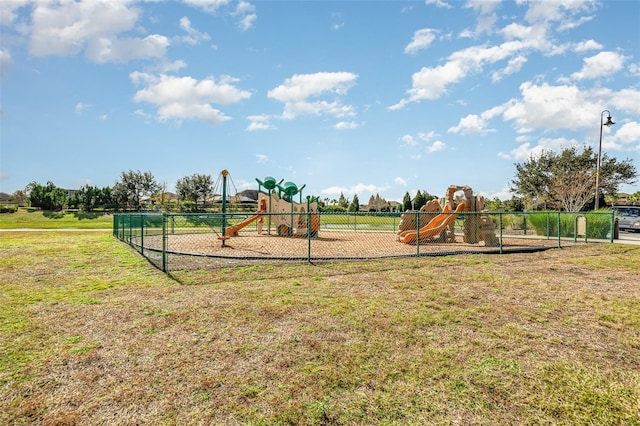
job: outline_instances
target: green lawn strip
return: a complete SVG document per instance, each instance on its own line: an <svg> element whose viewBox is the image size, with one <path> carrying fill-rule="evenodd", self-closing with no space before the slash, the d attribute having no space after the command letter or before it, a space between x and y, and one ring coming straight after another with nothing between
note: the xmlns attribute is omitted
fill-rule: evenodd
<svg viewBox="0 0 640 426"><path fill-rule="evenodd" d="M26 209L19 209L16 213L10 213L0 214L0 229L17 229L21 228L54 229L72 228L83 229L112 229L113 223L112 215L101 212L75 212L71 213L59 212L54 212Z"/></svg>
<svg viewBox="0 0 640 426"><path fill-rule="evenodd" d="M640 388L637 372L640 305L632 285L637 274L615 266L582 264L576 260L607 255L616 266L622 258L640 262L638 253L621 253L607 246L591 246L532 254L459 256L367 262L333 262L316 265L256 266L206 271L174 271L172 280L159 273L126 246L105 235L75 234L42 233L39 239L21 232L8 243L2 239L0 273L6 295L2 303L16 308L17 318L8 315L6 323L22 329L11 352L29 354L18 367L6 366L13 374L0 388L0 410L20 423L126 423L216 424L581 424L592 418L600 424L633 424ZM599 275L610 276L618 284L598 282Z"/></svg>

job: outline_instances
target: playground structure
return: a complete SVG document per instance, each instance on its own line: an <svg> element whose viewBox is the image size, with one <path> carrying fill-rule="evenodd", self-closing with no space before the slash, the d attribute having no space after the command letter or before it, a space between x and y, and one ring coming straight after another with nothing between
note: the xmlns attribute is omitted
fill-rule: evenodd
<svg viewBox="0 0 640 426"><path fill-rule="evenodd" d="M262 181L256 178L259 185L258 194L258 209L254 215L239 223L228 227L224 231L224 238L237 237L240 230L253 222L257 222L257 234L263 234L264 220L267 219L267 235L271 235L272 226L275 226L275 230L278 236L297 237L306 237L310 233L310 237L316 237L320 228L320 223L317 202L310 196L306 196L306 203L302 198L302 190L306 185L299 187L294 182L286 182L282 185L283 179L278 182L272 177L267 177ZM299 195L299 203L293 200L294 195ZM267 192L262 192L263 187Z"/></svg>
<svg viewBox="0 0 640 426"><path fill-rule="evenodd" d="M463 214L463 242L471 244L477 244L483 240L485 246L498 246L499 242L496 236L494 223L488 215L479 213L484 209L484 197L480 195L474 195L472 189L468 186L450 185L444 198L437 200L431 200L422 207L419 214L409 211L402 215L398 228L398 241L407 244L411 244L435 241L442 242L455 242L454 225L457 218ZM459 191L463 191L464 200L456 201L453 196ZM415 224L417 216L419 223Z"/></svg>
<svg viewBox="0 0 640 426"><path fill-rule="evenodd" d="M348 213L319 212L316 200L308 195L304 201L299 187L291 182L283 183L269 177L259 182L258 204L254 211L230 212L226 210L226 179L229 172L223 171L220 179L223 183L222 194L222 213L144 213L119 213L114 215L113 235L131 246L164 271L194 268L222 267L234 265L250 265L283 260L312 262L336 259L373 259L461 253L502 253L525 250L533 251L579 243L575 235L570 239L566 237L568 229L565 222L576 223L575 215L558 212L537 214L536 221L530 220L530 213L505 212L489 212L484 210L484 199L466 186L449 186L445 197L430 201L418 211L408 211L399 216L394 214ZM222 244L212 244L212 230ZM613 230L613 214L610 214L609 229ZM493 224L500 224L499 234ZM227 244L232 237L233 244Z"/></svg>

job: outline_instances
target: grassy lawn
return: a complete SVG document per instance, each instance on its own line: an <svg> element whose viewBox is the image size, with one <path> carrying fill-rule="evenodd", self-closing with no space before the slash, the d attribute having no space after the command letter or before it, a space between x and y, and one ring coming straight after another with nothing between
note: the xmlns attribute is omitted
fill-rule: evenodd
<svg viewBox="0 0 640 426"><path fill-rule="evenodd" d="M0 214L0 229L34 228L41 229L59 229L66 228L89 229L112 229L113 219L111 214L106 214L99 212L80 212L68 213L33 210L21 208L16 213L10 213Z"/></svg>
<svg viewBox="0 0 640 426"><path fill-rule="evenodd" d="M640 246L588 245L530 254L474 255L311 265L258 266L209 271L178 271L167 277L105 232L45 232L0 233L0 424L462 424L640 425Z"/></svg>

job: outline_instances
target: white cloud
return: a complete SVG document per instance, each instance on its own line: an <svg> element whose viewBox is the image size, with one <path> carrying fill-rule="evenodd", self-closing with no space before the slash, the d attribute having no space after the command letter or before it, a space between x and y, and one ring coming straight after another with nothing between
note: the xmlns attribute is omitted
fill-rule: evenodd
<svg viewBox="0 0 640 426"><path fill-rule="evenodd" d="M632 121L623 124L616 132L614 136L615 140L616 140L622 144L628 145L629 144L637 144L637 148L640 149L640 122Z"/></svg>
<svg viewBox="0 0 640 426"><path fill-rule="evenodd" d="M567 26L568 18L578 13L583 12L587 13L593 10L596 6L595 2L589 1L579 0L577 1L544 1L528 2L529 8L525 14L525 18L529 23L546 22L561 22L561 25Z"/></svg>
<svg viewBox="0 0 640 426"><path fill-rule="evenodd" d="M446 91L448 86L462 80L471 72L481 71L483 66L503 60L526 47L521 41L510 41L497 46L488 47L484 46L474 46L452 53L444 65L433 67L425 67L412 75L412 88L407 91L408 97L388 108L394 110L401 109L409 103L424 100L434 100L440 98ZM523 59L519 59L514 66L521 63Z"/></svg>
<svg viewBox="0 0 640 426"><path fill-rule="evenodd" d="M340 30L345 26L342 14L339 12L334 12L331 17L333 22L330 28L331 28L332 31L338 31Z"/></svg>
<svg viewBox="0 0 640 426"><path fill-rule="evenodd" d="M400 177L396 177L395 179L394 177L394 183L401 186L407 186L408 183L407 180L404 179Z"/></svg>
<svg viewBox="0 0 640 426"><path fill-rule="evenodd" d="M542 138L538 140L537 145L533 146L529 142L523 143L509 153L501 152L497 155L503 159L521 161L525 161L533 157L539 157L543 151L551 151L558 152L562 150L573 146L577 146L578 142L574 139L558 138Z"/></svg>
<svg viewBox="0 0 640 426"><path fill-rule="evenodd" d="M133 59L144 58L157 58L164 57L169 42L166 37L154 33L143 38L135 37L118 37L123 33L134 29L139 16L139 9L125 1L92 1L78 2L37 2L33 9L31 35L29 51L33 56L45 56L50 55L67 56L79 54L84 51L87 59L98 62L126 62Z"/></svg>
<svg viewBox="0 0 640 426"><path fill-rule="evenodd" d="M511 191L508 185L506 185L501 189L497 191L493 192L489 192L489 193L481 191L479 195L482 195L488 200L492 199L497 198L501 200L507 200L511 199L514 195Z"/></svg>
<svg viewBox="0 0 640 426"><path fill-rule="evenodd" d="M582 90L574 85L563 85L553 86L546 83L539 85L529 82L521 83L521 99L511 101L509 105L505 105L503 118L508 121L514 121L520 133L526 133L538 128L543 129L569 129L573 130L592 127L599 122L598 114L603 110L602 106L610 102L613 95L610 91L597 89L591 90ZM626 102L629 98L621 99Z"/></svg>
<svg viewBox="0 0 640 426"><path fill-rule="evenodd" d="M426 149L428 153L432 153L442 151L446 149L446 145L444 142L440 141L436 141L431 145L426 148L428 149Z"/></svg>
<svg viewBox="0 0 640 426"><path fill-rule="evenodd" d="M408 134L404 135L400 138L400 140L404 146L417 146L421 142L430 142L430 140L440 135L435 132L431 131L426 133L420 131L416 137Z"/></svg>
<svg viewBox="0 0 640 426"><path fill-rule="evenodd" d="M574 49L577 52L583 52L591 50L598 50L602 49L603 46L599 43L592 39L588 40L576 43Z"/></svg>
<svg viewBox="0 0 640 426"><path fill-rule="evenodd" d="M188 34L179 38L181 41L190 45L195 45L202 41L210 40L210 36L206 33L201 32L195 29L191 26L191 22L188 17L185 16L180 19L180 28L184 30Z"/></svg>
<svg viewBox="0 0 640 426"><path fill-rule="evenodd" d="M508 104L506 104L491 108L481 113L479 116L475 114L470 114L460 120L457 126L450 127L448 130L449 133L454 133L466 135L471 134L485 134L489 132L493 132L495 130L487 128L488 121L498 115L502 114L506 109Z"/></svg>
<svg viewBox="0 0 640 426"><path fill-rule="evenodd" d="M354 85L359 75L347 72L320 72L313 74L298 74L285 80L283 84L268 91L267 97L284 103L283 119L292 119L306 115L324 115L333 116L339 118L356 116L352 105L344 105L340 102L339 98L347 93L350 88ZM314 100L323 96L327 96L336 99L331 102L324 100Z"/></svg>
<svg viewBox="0 0 640 426"><path fill-rule="evenodd" d="M405 53L413 54L420 50L428 48L431 44L435 38L436 30L428 28L426 28L415 31L412 41L404 49Z"/></svg>
<svg viewBox="0 0 640 426"><path fill-rule="evenodd" d="M441 0L425 0L425 3L428 5L434 5L440 8L451 8L453 7L449 4Z"/></svg>
<svg viewBox="0 0 640 426"><path fill-rule="evenodd" d="M333 127L338 130L346 130L355 129L359 127L358 123L354 121L341 121L337 123L333 126Z"/></svg>
<svg viewBox="0 0 640 426"><path fill-rule="evenodd" d="M98 116L98 119L101 121L107 121L108 119L108 114L102 114Z"/></svg>
<svg viewBox="0 0 640 426"><path fill-rule="evenodd" d="M604 90L602 93L602 104L610 103L612 109L623 110L631 114L640 115L640 90L629 88L623 89L618 92L613 92L609 90Z"/></svg>
<svg viewBox="0 0 640 426"><path fill-rule="evenodd" d="M11 66L13 62L12 59L10 52L8 50L0 48L0 73L2 73Z"/></svg>
<svg viewBox="0 0 640 426"><path fill-rule="evenodd" d="M411 135L407 135L409 134L402 136L400 139L404 145L409 146L414 146L418 145L419 142Z"/></svg>
<svg viewBox="0 0 640 426"><path fill-rule="evenodd" d="M129 75L133 83L137 86L144 86L134 94L134 101L149 103L157 108L156 117L159 121L175 120L179 122L185 119L198 119L213 125L217 125L231 119L221 111L214 108L211 104L231 104L250 98L251 94L238 88L233 85L237 80L228 76L223 76L217 81L212 77L207 78L199 81L191 77L176 77L163 74L155 75L139 72L134 72Z"/></svg>
<svg viewBox="0 0 640 426"><path fill-rule="evenodd" d="M321 190L321 195L334 196L338 196L343 193L346 196L351 196L355 194L360 194L359 197L363 202L361 196L366 195L372 195L376 193L381 193L388 189L388 186L378 186L371 184L365 184L359 183L349 187L334 186Z"/></svg>
<svg viewBox="0 0 640 426"><path fill-rule="evenodd" d="M11 27L18 15L15 11L22 7L30 4L32 0L13 0L9 1L4 1L0 7L0 26Z"/></svg>
<svg viewBox="0 0 640 426"><path fill-rule="evenodd" d="M412 75L412 87L406 92L408 96L391 106L388 110L400 110L410 103L426 100L435 100L446 94L448 87L463 80L471 73L480 73L486 67L508 59L508 64L500 71L494 71L491 76L495 82L507 75L518 72L526 62L529 54L536 51L549 55L560 55L572 46L568 43L558 45L554 43L552 23L559 22L565 24L579 13L589 13L595 5L584 2L550 2L529 2L526 17L530 24L510 23L498 31L505 39L503 43L491 46L486 44L470 47L451 53L444 64L430 67L424 67ZM488 32L493 22L487 14L499 4L481 1L468 3L468 7L472 7L481 12L481 18L487 18L486 22L478 20L478 30ZM582 72L581 77L613 72L619 66L611 63L607 69L605 62L591 60ZM579 47L583 49L594 47L596 42L586 42ZM473 36L472 32L467 32L466 36Z"/></svg>
<svg viewBox="0 0 640 426"><path fill-rule="evenodd" d="M261 154L256 154L257 162L257 163L262 164L266 163L269 161L269 157L267 155Z"/></svg>
<svg viewBox="0 0 640 426"><path fill-rule="evenodd" d="M77 115L81 115L84 111L92 107L90 106L92 105L81 102L78 102L75 106L74 110Z"/></svg>
<svg viewBox="0 0 640 426"><path fill-rule="evenodd" d="M478 13L484 15L494 12L494 10L500 6L502 0L467 0L466 7L474 9Z"/></svg>
<svg viewBox="0 0 640 426"><path fill-rule="evenodd" d="M582 69L578 72L572 74L571 77L577 80L592 79L604 76L610 75L622 69L626 58L622 55L615 52L605 51L606 52L601 52L594 56L584 59L584 64Z"/></svg>
<svg viewBox="0 0 640 426"><path fill-rule="evenodd" d="M185 4L202 9L206 12L210 13L214 13L220 8L230 3L230 0L183 0Z"/></svg>
<svg viewBox="0 0 640 426"><path fill-rule="evenodd" d="M511 59L510 59L506 67L502 70L492 73L492 80L494 83L502 79L503 77L519 72L524 64L527 62L527 58L523 55L519 55Z"/></svg>
<svg viewBox="0 0 640 426"><path fill-rule="evenodd" d="M216 14L221 11L226 14L238 19L238 26L243 32L251 28L252 28L257 17L255 13L255 6L249 2L244 0L240 0L233 8L233 2L229 0L183 0L186 4L200 9L210 14Z"/></svg>
<svg viewBox="0 0 640 426"><path fill-rule="evenodd" d="M256 115L248 116L247 118L251 123L246 129L246 131L269 130L273 130L277 127L270 123L271 116L264 114L260 115Z"/></svg>
<svg viewBox="0 0 640 426"><path fill-rule="evenodd" d="M238 24L238 26L243 32L253 27L257 16L255 13L255 6L248 2L243 0L240 0L237 6L235 11L230 14L234 16L240 17Z"/></svg>
<svg viewBox="0 0 640 426"><path fill-rule="evenodd" d="M487 122L479 116L475 114L470 114L460 120L457 126L450 127L448 130L449 133L457 133L465 135L474 134L481 134L486 132Z"/></svg>
<svg viewBox="0 0 640 426"><path fill-rule="evenodd" d="M88 44L86 50L86 57L90 60L98 63L115 62L127 62L134 59L155 58L161 58L165 56L169 41L167 37L159 35L150 35L143 39L139 38L126 38L114 39L103 37L91 39Z"/></svg>

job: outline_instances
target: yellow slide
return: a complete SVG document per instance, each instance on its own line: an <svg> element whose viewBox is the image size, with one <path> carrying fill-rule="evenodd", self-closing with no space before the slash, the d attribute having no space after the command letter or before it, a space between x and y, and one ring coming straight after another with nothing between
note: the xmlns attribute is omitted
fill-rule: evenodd
<svg viewBox="0 0 640 426"><path fill-rule="evenodd" d="M411 230L403 231L399 236L399 241L406 244L414 242L417 238L424 239L430 238L439 234L457 218L459 214L464 212L466 209L466 202L461 202L457 207L454 214L447 204L445 207L444 213L440 214L433 219L426 225L419 229L419 231Z"/></svg>

